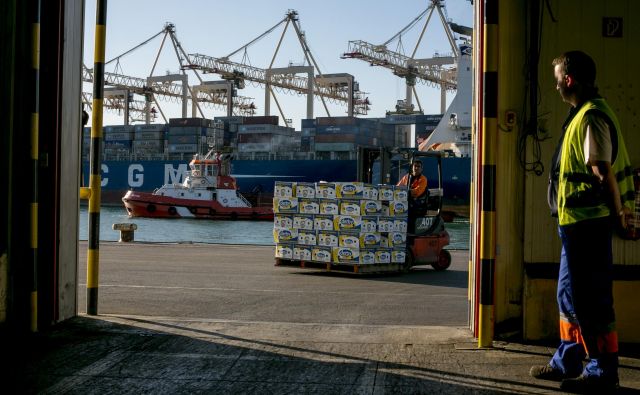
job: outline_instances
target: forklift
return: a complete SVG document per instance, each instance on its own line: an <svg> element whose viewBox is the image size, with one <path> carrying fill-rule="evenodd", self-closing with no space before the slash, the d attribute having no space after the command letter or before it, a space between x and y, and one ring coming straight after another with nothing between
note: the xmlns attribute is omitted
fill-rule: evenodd
<svg viewBox="0 0 640 395"><path fill-rule="evenodd" d="M430 265L437 271L446 270L451 264L451 254L444 247L449 244L450 239L441 214L443 201L442 174L442 161L443 153L436 151L420 151L409 148L373 148L361 147L358 152L358 181L376 184L392 184L392 171L400 171L407 165L410 170L414 161L425 159L424 167L431 165L435 162L437 167L437 188L428 188L426 193L415 199L410 198L408 224L406 258L402 270L406 272L410 270L412 266L423 265ZM428 184L433 184L436 180L428 179Z"/></svg>

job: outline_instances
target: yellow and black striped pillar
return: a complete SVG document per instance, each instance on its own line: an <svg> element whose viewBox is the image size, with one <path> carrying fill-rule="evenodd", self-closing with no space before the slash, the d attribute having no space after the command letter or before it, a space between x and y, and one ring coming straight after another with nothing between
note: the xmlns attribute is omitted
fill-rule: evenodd
<svg viewBox="0 0 640 395"><path fill-rule="evenodd" d="M496 168L495 157L497 129L498 103L498 0L485 0L484 9L483 75L482 149L481 153L482 165L482 195L480 199L481 208L480 215L480 294L478 347L491 347L494 334L494 315L495 247L495 196Z"/></svg>
<svg viewBox="0 0 640 395"><path fill-rule="evenodd" d="M101 154L103 111L106 28L107 0L97 0L96 7L95 45L94 54L92 120L91 136L90 169L89 187L91 191L88 208L89 219L88 224L89 231L87 261L87 315L98 315L99 253L99 241L101 190Z"/></svg>
<svg viewBox="0 0 640 395"><path fill-rule="evenodd" d="M41 5L40 1L36 1L34 5L32 28L32 51L31 55L32 65L32 91L33 95L32 108L30 123L30 155L32 184L31 193L30 222L30 246L32 262L32 275L30 301L30 329L33 333L38 331L38 203L39 163L39 115L40 45L40 31Z"/></svg>

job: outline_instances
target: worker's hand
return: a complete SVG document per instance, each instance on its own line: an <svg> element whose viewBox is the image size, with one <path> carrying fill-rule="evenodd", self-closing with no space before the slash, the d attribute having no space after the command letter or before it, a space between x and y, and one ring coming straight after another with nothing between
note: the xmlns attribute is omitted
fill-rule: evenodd
<svg viewBox="0 0 640 395"><path fill-rule="evenodd" d="M640 240L640 229L637 228L639 224L635 223L633 214L629 208L625 207L618 213L616 220L617 233L622 239L627 240Z"/></svg>
<svg viewBox="0 0 640 395"><path fill-rule="evenodd" d="M631 211L628 207L624 206L623 207L618 214L617 223L621 230L628 230L631 223L632 218L633 220L633 215Z"/></svg>

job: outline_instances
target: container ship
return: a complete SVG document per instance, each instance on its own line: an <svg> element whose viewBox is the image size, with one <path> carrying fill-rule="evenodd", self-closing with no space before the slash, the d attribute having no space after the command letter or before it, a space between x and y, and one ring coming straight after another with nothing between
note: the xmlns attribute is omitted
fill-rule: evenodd
<svg viewBox="0 0 640 395"><path fill-rule="evenodd" d="M237 181L238 191L255 206L272 205L274 181L318 182L323 180L338 181L354 181L357 177L357 153L359 147L405 147L426 140L440 122L443 115L388 115L384 118L324 117L302 120L299 132L292 127L279 125L279 117L273 116L198 118L173 118L166 124L117 125L104 126L102 152L102 203L106 205L122 205L122 198L129 190L151 192L167 183L182 183L187 175L189 162L194 154L207 152L211 148L231 155L231 174ZM447 204L464 205L468 203L471 159L457 152L443 162L443 184ZM88 186L90 138L90 128L85 128L83 134L83 183ZM407 171L401 162L391 174L391 182L395 182ZM437 169L425 167L426 178L437 179Z"/></svg>

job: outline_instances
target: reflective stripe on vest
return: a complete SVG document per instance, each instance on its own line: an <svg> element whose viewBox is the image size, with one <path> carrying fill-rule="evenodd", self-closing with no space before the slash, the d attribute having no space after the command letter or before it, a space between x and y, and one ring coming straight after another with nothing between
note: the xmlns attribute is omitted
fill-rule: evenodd
<svg viewBox="0 0 640 395"><path fill-rule="evenodd" d="M615 159L612 165L612 170L615 174L623 205L627 206L633 211L634 195L632 171L625 145L621 133L620 125L615 115L603 98L598 98L585 102L568 125L561 152L558 198L558 216L560 225L567 225L588 219L610 216L606 186L600 183L587 164L583 149L586 132L586 115L589 110L597 110L609 118L617 136L617 154L613 153Z"/></svg>

